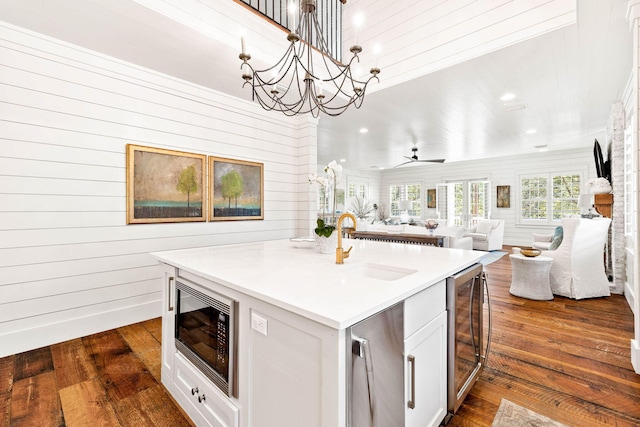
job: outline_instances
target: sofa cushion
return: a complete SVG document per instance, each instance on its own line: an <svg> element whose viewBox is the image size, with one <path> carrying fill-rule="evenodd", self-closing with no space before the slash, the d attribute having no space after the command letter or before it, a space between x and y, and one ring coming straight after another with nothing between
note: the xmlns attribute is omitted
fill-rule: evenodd
<svg viewBox="0 0 640 427"><path fill-rule="evenodd" d="M480 233L466 233L465 235L466 237L470 237L474 240L479 241L486 241L488 237L488 234Z"/></svg>
<svg viewBox="0 0 640 427"><path fill-rule="evenodd" d="M396 234L402 233L404 230L404 226L402 225L388 225L390 226L386 226L386 231L387 233Z"/></svg>
<svg viewBox="0 0 640 427"><path fill-rule="evenodd" d="M449 227L441 225L436 229L434 234L449 237L458 238L462 238L464 235L464 228L459 226L453 226Z"/></svg>
<svg viewBox="0 0 640 427"><path fill-rule="evenodd" d="M535 241L532 246L535 248L543 250L549 250L552 243L553 242L539 241Z"/></svg>
<svg viewBox="0 0 640 427"><path fill-rule="evenodd" d="M476 227L475 233L488 235L491 231L493 227L493 224L489 221L479 221Z"/></svg>
<svg viewBox="0 0 640 427"><path fill-rule="evenodd" d="M403 228L403 233L421 235L425 235L427 234L427 230L424 226L410 225L405 225Z"/></svg>

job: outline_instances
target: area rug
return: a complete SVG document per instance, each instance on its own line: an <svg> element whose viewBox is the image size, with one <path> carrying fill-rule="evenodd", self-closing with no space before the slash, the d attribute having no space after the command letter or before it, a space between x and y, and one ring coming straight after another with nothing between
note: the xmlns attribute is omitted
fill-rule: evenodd
<svg viewBox="0 0 640 427"><path fill-rule="evenodd" d="M516 404L503 398L492 423L492 427L568 427L564 424L561 424L546 417Z"/></svg>
<svg viewBox="0 0 640 427"><path fill-rule="evenodd" d="M478 261L484 265L487 265L492 263L498 260L504 256L508 252L500 251L493 251L489 252Z"/></svg>

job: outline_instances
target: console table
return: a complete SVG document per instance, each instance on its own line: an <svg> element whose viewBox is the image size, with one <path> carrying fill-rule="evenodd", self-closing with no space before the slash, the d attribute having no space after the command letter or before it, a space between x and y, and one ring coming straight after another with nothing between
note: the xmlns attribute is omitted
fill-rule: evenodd
<svg viewBox="0 0 640 427"><path fill-rule="evenodd" d="M354 231L349 235L353 238L360 239L382 241L392 242L417 244L441 247L444 247L444 242L445 236L439 236L435 235L433 236L417 234L398 233L398 234L384 232L366 231Z"/></svg>

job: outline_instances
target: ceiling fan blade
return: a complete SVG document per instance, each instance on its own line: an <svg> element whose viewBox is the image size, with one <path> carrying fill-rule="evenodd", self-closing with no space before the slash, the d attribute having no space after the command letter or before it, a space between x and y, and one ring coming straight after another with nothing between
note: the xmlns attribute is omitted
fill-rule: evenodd
<svg viewBox="0 0 640 427"><path fill-rule="evenodd" d="M445 161L445 159L431 159L427 160L417 160L420 162L427 162L440 163L444 163Z"/></svg>
<svg viewBox="0 0 640 427"><path fill-rule="evenodd" d="M405 158L409 160L410 161L414 161L417 160L413 158L408 156L402 156Z"/></svg>
<svg viewBox="0 0 640 427"><path fill-rule="evenodd" d="M412 161L405 162L397 165L392 168L395 168L411 163L415 162L415 160L410 160Z"/></svg>

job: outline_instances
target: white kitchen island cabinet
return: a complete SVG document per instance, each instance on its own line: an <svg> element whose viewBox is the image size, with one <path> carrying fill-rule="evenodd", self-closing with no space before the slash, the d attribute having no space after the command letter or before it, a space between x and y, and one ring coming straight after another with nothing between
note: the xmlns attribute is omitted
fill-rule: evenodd
<svg viewBox="0 0 640 427"><path fill-rule="evenodd" d="M411 368L400 360L400 381L406 384L413 367L415 384L414 390L405 387L404 400L415 395L415 409L404 408L404 420L397 425L425 425L425 420L440 421L444 416L443 401L446 391L446 328L444 279L476 262L481 254L471 251L345 239L345 247L355 246L344 265L336 265L333 256L320 254L311 249L294 248L288 240L212 247L155 253L162 266L164 295L162 361L162 382L197 425L256 427L300 427L345 427L349 425L351 390L348 367L352 359L351 337L346 333L352 326L399 303L405 308L400 351L414 357L415 365ZM207 358L212 351L223 353L219 346L229 338L233 342L228 361L224 356L220 366L232 365L228 392L202 370L202 362L185 356L175 342L184 318L176 324L177 312L186 313L196 305L175 289L178 283L198 290L195 294L213 298L224 296L234 308L228 336L220 333L221 324L204 326L203 343L182 340L197 349L211 336L216 336L203 353ZM209 308L192 311L199 317Z"/></svg>

